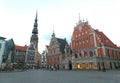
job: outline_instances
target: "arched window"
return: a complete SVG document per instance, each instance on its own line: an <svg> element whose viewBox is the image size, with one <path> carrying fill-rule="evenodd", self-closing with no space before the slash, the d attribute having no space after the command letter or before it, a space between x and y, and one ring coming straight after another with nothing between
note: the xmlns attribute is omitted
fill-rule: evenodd
<svg viewBox="0 0 120 83"><path fill-rule="evenodd" d="M112 58L114 58L114 50L112 50Z"/></svg>
<svg viewBox="0 0 120 83"><path fill-rule="evenodd" d="M79 57L78 56L75 52L75 58Z"/></svg>
<svg viewBox="0 0 120 83"><path fill-rule="evenodd" d="M80 53L79 51L79 56L82 57L81 51Z"/></svg>
<svg viewBox="0 0 120 83"><path fill-rule="evenodd" d="M108 49L106 49L106 56L110 57L110 50Z"/></svg>
<svg viewBox="0 0 120 83"><path fill-rule="evenodd" d="M88 56L87 55L87 52L85 50L84 52L84 57Z"/></svg>
<svg viewBox="0 0 120 83"><path fill-rule="evenodd" d="M93 52L91 50L90 52L90 57L94 56L93 55Z"/></svg>

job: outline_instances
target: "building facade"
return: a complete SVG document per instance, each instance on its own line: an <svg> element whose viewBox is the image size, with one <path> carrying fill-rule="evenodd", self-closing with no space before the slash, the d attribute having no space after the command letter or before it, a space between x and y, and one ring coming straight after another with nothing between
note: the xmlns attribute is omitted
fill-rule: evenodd
<svg viewBox="0 0 120 83"><path fill-rule="evenodd" d="M26 53L26 61L25 61L28 68L32 68L36 66L36 59L35 52L35 48L34 44L31 43L28 47Z"/></svg>
<svg viewBox="0 0 120 83"><path fill-rule="evenodd" d="M72 66L73 61L72 60L74 57L74 53L73 53L70 45L66 45L64 51L65 49L65 56L63 60L62 59L62 64L64 64L65 69L67 69L72 70L73 68L73 64Z"/></svg>
<svg viewBox="0 0 120 83"><path fill-rule="evenodd" d="M15 50L16 50L15 53L16 51L15 55L16 53L15 57L15 61L16 63L15 68L21 69L25 68L25 63L26 51L28 47L29 46L24 45L26 46L20 46L16 45Z"/></svg>
<svg viewBox="0 0 120 83"><path fill-rule="evenodd" d="M44 50L41 55L41 68L46 68L47 67L46 64L47 66L46 61L47 61L46 58L47 54L47 50Z"/></svg>
<svg viewBox="0 0 120 83"><path fill-rule="evenodd" d="M2 70L12 70L14 68L15 56L15 45L13 39L9 39L8 41L7 39L3 45L4 49L3 48L2 62L1 66Z"/></svg>
<svg viewBox="0 0 120 83"><path fill-rule="evenodd" d="M85 22L80 20L79 21L77 24L74 28L73 35L72 33L71 46L72 52L74 53L74 57L72 59L72 65L73 69L96 69L100 70L107 69L116 69L120 67L120 48L115 45L104 33L98 30L94 29L89 25L88 21Z"/></svg>
<svg viewBox="0 0 120 83"><path fill-rule="evenodd" d="M51 69L55 68L56 69L61 69L65 68L64 64L62 64L62 60L65 59L65 50L64 50L66 45L68 45L67 41L65 40L67 39L64 39L56 38L54 32L53 32L50 42L49 46L47 46L47 52L48 50L47 57L47 68Z"/></svg>
<svg viewBox="0 0 120 83"><path fill-rule="evenodd" d="M0 69L2 69L2 61L4 52L5 44L5 39L7 38L1 37L0 38Z"/></svg>
<svg viewBox="0 0 120 83"><path fill-rule="evenodd" d="M41 62L40 64L41 60L40 62L41 59L41 56L38 50L38 28L37 30L38 25L37 20L38 22L37 17L37 13L36 11L36 16L34 24L34 27L32 31L32 35L30 39L30 44L28 48L26 54L27 52L26 57L26 64L30 66L28 67L35 67L40 66Z"/></svg>

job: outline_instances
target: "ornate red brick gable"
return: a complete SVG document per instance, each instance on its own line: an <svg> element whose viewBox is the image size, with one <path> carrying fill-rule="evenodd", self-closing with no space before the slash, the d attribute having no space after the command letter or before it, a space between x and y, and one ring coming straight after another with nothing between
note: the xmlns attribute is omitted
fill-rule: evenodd
<svg viewBox="0 0 120 83"><path fill-rule="evenodd" d="M72 49L74 50L78 50L87 48L94 47L94 43L93 36L91 33L92 31L90 30L92 30L90 26L91 25L89 25L86 23L82 23L82 25L80 25L78 24L74 29L72 36Z"/></svg>

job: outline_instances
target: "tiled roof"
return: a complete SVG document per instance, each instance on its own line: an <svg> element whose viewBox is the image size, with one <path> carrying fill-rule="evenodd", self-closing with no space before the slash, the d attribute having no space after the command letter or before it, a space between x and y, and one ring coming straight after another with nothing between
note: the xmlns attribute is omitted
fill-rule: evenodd
<svg viewBox="0 0 120 83"><path fill-rule="evenodd" d="M62 53L63 54L66 52L64 50L66 45L68 45L67 41L64 39L57 38L57 40L60 44L60 50Z"/></svg>
<svg viewBox="0 0 120 83"><path fill-rule="evenodd" d="M27 50L28 46L20 46L16 45L16 50L20 50L24 51Z"/></svg>
<svg viewBox="0 0 120 83"><path fill-rule="evenodd" d="M97 30L95 30L96 34L98 35L101 40L101 41L105 46L116 47L118 47L104 34L104 33Z"/></svg>

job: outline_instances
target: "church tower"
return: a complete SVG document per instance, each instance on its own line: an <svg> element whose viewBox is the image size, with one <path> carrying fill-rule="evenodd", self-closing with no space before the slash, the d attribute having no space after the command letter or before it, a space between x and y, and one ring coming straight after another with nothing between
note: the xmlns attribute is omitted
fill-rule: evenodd
<svg viewBox="0 0 120 83"><path fill-rule="evenodd" d="M26 56L26 63L29 68L31 68L36 67L36 68L40 66L41 62L40 64L41 60L41 58L40 54L38 50L38 28L37 30L38 25L37 20L38 22L37 15L37 11L36 13L35 22L34 23L32 33L30 40L30 44L27 49Z"/></svg>
<svg viewBox="0 0 120 83"><path fill-rule="evenodd" d="M32 31L32 35L30 41L30 43L34 44L36 50L38 51L38 28L37 30L38 25L37 20L38 22L37 17L37 11L36 13L36 19L35 17L34 27Z"/></svg>

